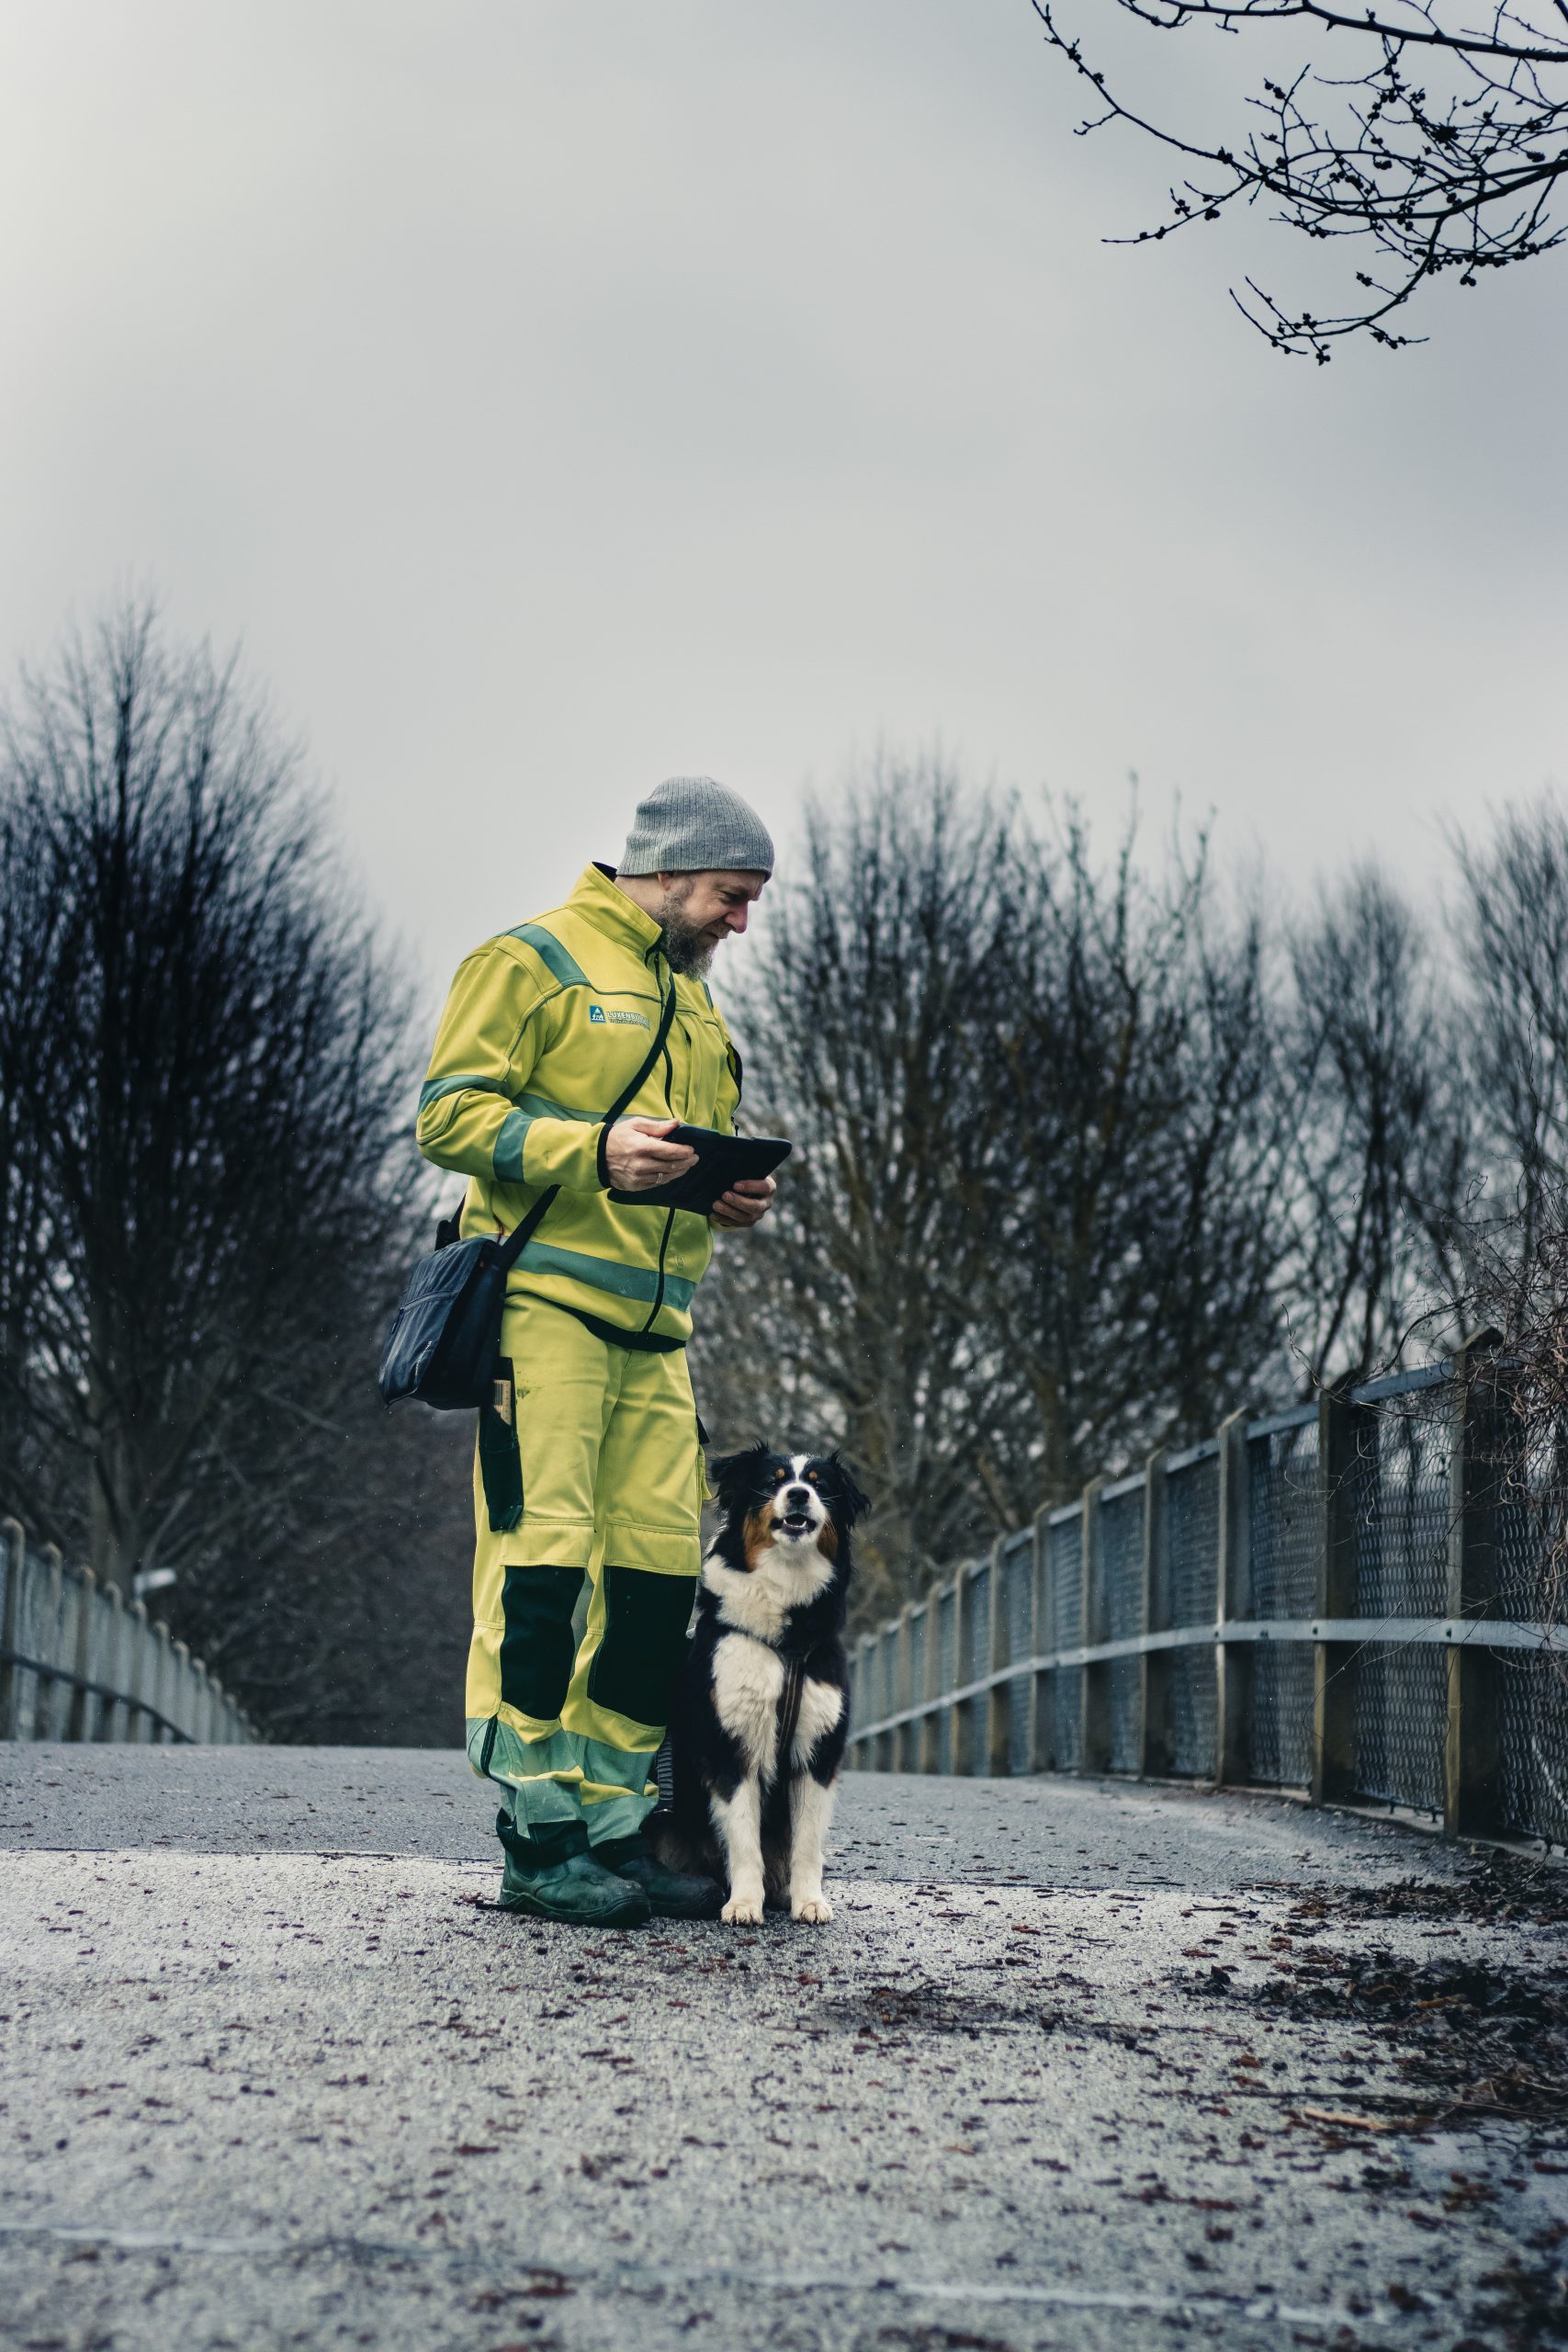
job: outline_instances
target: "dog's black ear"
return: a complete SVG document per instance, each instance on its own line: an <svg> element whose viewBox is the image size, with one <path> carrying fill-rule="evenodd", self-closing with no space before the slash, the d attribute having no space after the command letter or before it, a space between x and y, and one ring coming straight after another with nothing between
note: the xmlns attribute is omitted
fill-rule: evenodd
<svg viewBox="0 0 1568 2352"><path fill-rule="evenodd" d="M836 1447L829 1458L837 1474L840 1514L846 1526L852 1526L871 1507L869 1498L860 1487L852 1472Z"/></svg>
<svg viewBox="0 0 1568 2352"><path fill-rule="evenodd" d="M708 1466L709 1479L724 1507L728 1510L754 1482L761 1465L768 1456L768 1447L760 1439L750 1447L711 1463Z"/></svg>

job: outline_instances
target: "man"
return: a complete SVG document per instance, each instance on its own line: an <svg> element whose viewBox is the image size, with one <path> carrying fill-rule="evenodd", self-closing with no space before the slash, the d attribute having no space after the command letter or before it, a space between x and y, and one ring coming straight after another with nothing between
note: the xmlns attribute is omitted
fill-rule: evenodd
<svg viewBox="0 0 1568 2352"><path fill-rule="evenodd" d="M695 1155L669 1138L678 1122L732 1130L741 1065L704 978L718 944L741 932L774 863L770 834L741 797L705 777L663 782L640 802L618 869L590 865L564 905L487 943L459 967L441 1023L419 1111L417 1139L426 1159L468 1176L461 1234L509 1232L550 1187L558 1188L510 1274L494 1404L480 1413L475 1471L477 1544L467 1712L469 1762L502 1789L503 1907L598 1928L717 1913L717 1888L660 1869L639 1838L699 1571L699 1516L705 1491L700 1433L685 1359L692 1298L714 1248L709 1218L634 1199L689 1170ZM737 1230L758 1223L775 1191L773 1179L739 1184L716 1205L711 1223ZM585 1577L590 1587L585 1634L574 1645L573 1616ZM636 1080L623 1116L605 1116Z"/></svg>

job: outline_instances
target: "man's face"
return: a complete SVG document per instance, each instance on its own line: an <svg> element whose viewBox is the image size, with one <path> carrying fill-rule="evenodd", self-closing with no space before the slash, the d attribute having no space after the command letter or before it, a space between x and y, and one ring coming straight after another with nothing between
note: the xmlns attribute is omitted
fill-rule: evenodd
<svg viewBox="0 0 1568 2352"><path fill-rule="evenodd" d="M750 910L768 877L758 872L707 871L659 876L666 893L659 919L663 931L666 949L672 969L702 977L708 971L715 950L728 934L745 933Z"/></svg>

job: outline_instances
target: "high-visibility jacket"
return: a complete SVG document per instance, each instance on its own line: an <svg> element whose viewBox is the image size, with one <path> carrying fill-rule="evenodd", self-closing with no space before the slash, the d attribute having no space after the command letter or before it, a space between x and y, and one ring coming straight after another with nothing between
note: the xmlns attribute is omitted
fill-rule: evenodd
<svg viewBox="0 0 1568 2352"><path fill-rule="evenodd" d="M670 970L658 925L600 866L587 867L565 904L484 944L457 968L421 1096L416 1133L424 1158L469 1176L461 1235L510 1231L547 1185L561 1188L511 1271L509 1295L536 1295L637 1338L682 1342L691 1335L690 1301L712 1255L712 1231L707 1217L666 1207L612 1202L604 1154L606 1114L649 1051L671 989L676 1002L663 1051L622 1116L671 1117L730 1132L739 1094L740 1061L705 982Z"/></svg>

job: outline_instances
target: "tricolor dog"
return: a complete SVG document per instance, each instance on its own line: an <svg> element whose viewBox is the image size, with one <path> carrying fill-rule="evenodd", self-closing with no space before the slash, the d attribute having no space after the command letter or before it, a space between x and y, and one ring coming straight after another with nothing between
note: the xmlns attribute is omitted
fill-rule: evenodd
<svg viewBox="0 0 1568 2352"><path fill-rule="evenodd" d="M787 1905L795 1920L822 1924L833 1916L822 1884L826 1837L848 1731L848 1672L844 1641L852 1530L867 1501L839 1456L784 1455L759 1444L711 1466L724 1522L704 1560L694 1630L671 1722L673 1810L649 1826L669 1864L721 1875L728 1887L723 1919L750 1925L761 1921L765 1904Z"/></svg>

